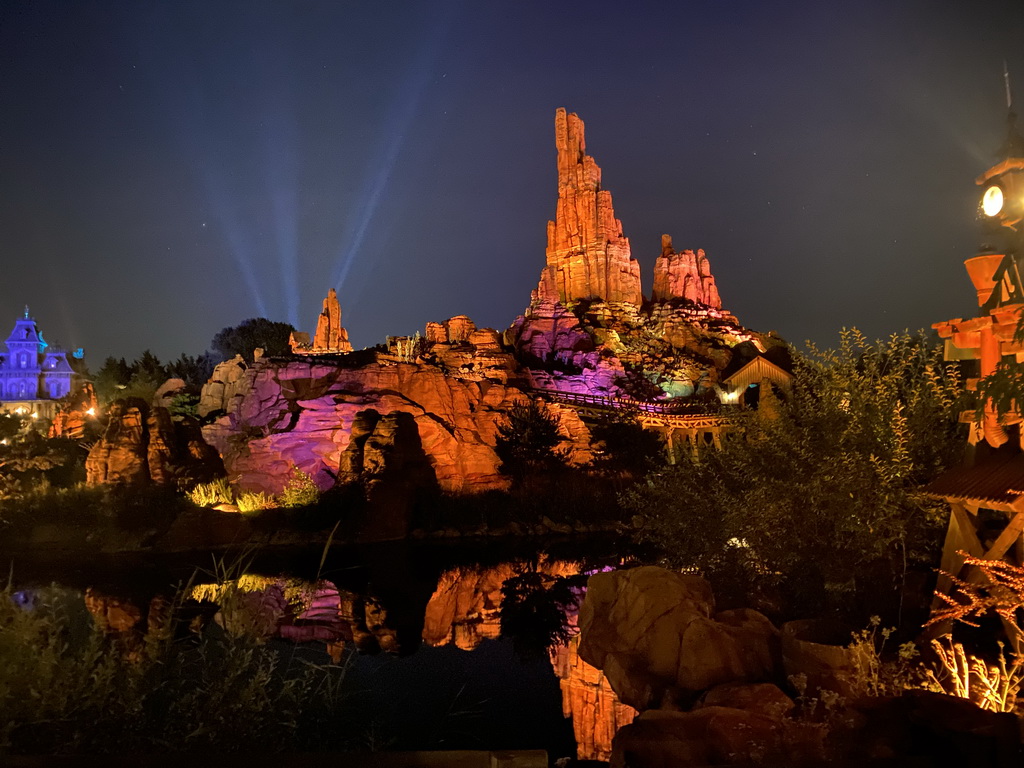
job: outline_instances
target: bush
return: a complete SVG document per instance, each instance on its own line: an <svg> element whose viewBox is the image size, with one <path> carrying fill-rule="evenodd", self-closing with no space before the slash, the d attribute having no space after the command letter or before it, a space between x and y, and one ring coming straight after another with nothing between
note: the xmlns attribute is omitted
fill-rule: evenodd
<svg viewBox="0 0 1024 768"><path fill-rule="evenodd" d="M812 352L796 361L794 391L775 419L750 419L743 439L727 441L723 448L683 457L677 465L652 474L623 500L629 510L644 522L643 539L663 547L667 561L708 572L716 585L732 578L751 589L774 590L782 615L803 616L832 612L845 615L855 627L874 613L899 627L907 572L912 568L928 572L937 559L946 506L922 494L919 488L961 456L964 442L958 423L963 386L956 370L942 363L940 350L918 337L904 335L871 345L857 331L848 331L838 352Z"/></svg>
<svg viewBox="0 0 1024 768"><path fill-rule="evenodd" d="M52 588L19 605L10 588L0 591L0 709L0 754L101 753L147 753L214 750L218 752L295 749L307 710L321 706L324 690L336 690L341 668L306 665L286 666L273 648L231 636L212 623L199 634L189 633L172 610L159 630L148 632L144 643L133 644L118 634L105 635L88 614L80 595Z"/></svg>
<svg viewBox="0 0 1024 768"><path fill-rule="evenodd" d="M279 505L288 508L304 507L314 505L319 498L320 492L312 477L296 467L292 471L284 488L277 498Z"/></svg>

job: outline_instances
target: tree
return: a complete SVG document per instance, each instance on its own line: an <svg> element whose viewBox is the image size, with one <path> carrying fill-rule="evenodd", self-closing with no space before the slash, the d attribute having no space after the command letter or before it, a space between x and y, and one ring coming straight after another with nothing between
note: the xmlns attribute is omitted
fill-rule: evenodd
<svg viewBox="0 0 1024 768"><path fill-rule="evenodd" d="M790 616L835 611L858 621L875 612L896 621L908 566L933 566L945 517L944 505L923 495L918 489L961 456L964 441L958 421L963 389L957 369L942 362L940 349L913 335L895 335L872 346L858 331L844 331L838 352L812 350L795 361L794 391L775 419L750 419L744 438L728 441L720 451L705 451L698 458L683 457L678 465L655 473L625 496L624 505L645 522L642 537L665 548L668 559L750 588L773 587Z"/></svg>
<svg viewBox="0 0 1024 768"><path fill-rule="evenodd" d="M180 355L178 359L168 363L165 368L168 377L180 378L184 381L189 389L198 392L211 376L217 361L213 354L207 352L194 357L184 354Z"/></svg>
<svg viewBox="0 0 1024 768"><path fill-rule="evenodd" d="M638 476L664 461L665 447L662 436L655 431L644 429L635 411L612 411L591 426L591 436L601 451L594 466L613 472L624 472L631 476Z"/></svg>
<svg viewBox="0 0 1024 768"><path fill-rule="evenodd" d="M110 356L104 362L93 378L94 387L98 398L101 402L109 402L119 396L119 392L127 386L132 376L132 371L123 357L118 359Z"/></svg>
<svg viewBox="0 0 1024 768"><path fill-rule="evenodd" d="M536 401L532 400L526 403L518 403L512 406L507 413L505 422L499 425L495 450L501 462L500 471L520 481L531 474L548 473L565 465L564 457L557 447L562 440L558 432L558 420Z"/></svg>
<svg viewBox="0 0 1024 768"><path fill-rule="evenodd" d="M254 318L243 321L240 325L225 328L215 335L211 343L212 349L225 361L240 353L246 361L253 362L253 351L257 348L262 348L266 355L273 356L287 354L290 350L289 339L294 327L287 323L273 321L263 318Z"/></svg>

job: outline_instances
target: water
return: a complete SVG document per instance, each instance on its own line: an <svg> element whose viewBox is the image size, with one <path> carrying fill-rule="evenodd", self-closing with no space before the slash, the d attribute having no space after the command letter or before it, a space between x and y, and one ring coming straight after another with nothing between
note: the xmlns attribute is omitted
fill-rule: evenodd
<svg viewBox="0 0 1024 768"><path fill-rule="evenodd" d="M182 585L208 600L204 619L211 622L218 603L225 603L216 620L230 632L263 632L284 657L346 664L344 717L363 749L545 749L554 758L576 754L572 723L563 716L563 694L549 658L533 636L551 628L535 626L549 611L528 614L518 625L525 636L508 637L501 632L502 586L506 580L528 572L545 585L618 560L612 542L592 540L585 543L511 544L388 544L318 550L269 551L236 556L228 561L202 553L184 556L35 557L10 563L15 588L29 596L34 588L55 584L79 592L93 616L102 616L112 631L143 636L155 597L169 595ZM223 588L213 585L226 579L246 596L232 603L224 598Z"/></svg>

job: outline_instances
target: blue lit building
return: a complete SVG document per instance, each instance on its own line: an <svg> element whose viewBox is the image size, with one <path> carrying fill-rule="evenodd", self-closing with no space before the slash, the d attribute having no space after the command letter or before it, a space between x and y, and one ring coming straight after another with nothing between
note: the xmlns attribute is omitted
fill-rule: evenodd
<svg viewBox="0 0 1024 768"><path fill-rule="evenodd" d="M56 401L71 392L73 372L64 350L48 346L26 306L24 316L17 319L13 330L6 341L7 354L0 353L0 410L51 418L56 410Z"/></svg>

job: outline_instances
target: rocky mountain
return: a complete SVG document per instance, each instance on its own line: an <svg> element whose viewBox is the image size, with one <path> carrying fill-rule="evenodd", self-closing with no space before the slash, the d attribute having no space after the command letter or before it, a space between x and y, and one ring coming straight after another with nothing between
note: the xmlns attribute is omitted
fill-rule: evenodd
<svg viewBox="0 0 1024 768"><path fill-rule="evenodd" d="M368 489L386 487L385 478L424 478L444 492L463 493L508 487L494 450L499 426L511 406L539 396L537 390L634 397L646 400L699 395L712 398L734 347L745 342L761 351L778 341L746 329L723 308L704 250L674 250L670 236L663 237L650 301L643 296L639 263L634 259L595 159L587 153L582 119L559 108L555 117L558 182L555 218L547 224L546 264L527 310L504 332L478 327L465 315L427 324L423 336L392 337L380 348L351 352L335 290L328 292L312 342L306 334L294 334L291 357L224 362L203 390L198 412L209 420L202 433L223 457L229 476L243 489L278 492L295 466L313 476L322 489L340 482L362 482ZM591 459L590 434L577 412L549 397L543 406L559 420L563 452L576 464Z"/></svg>

